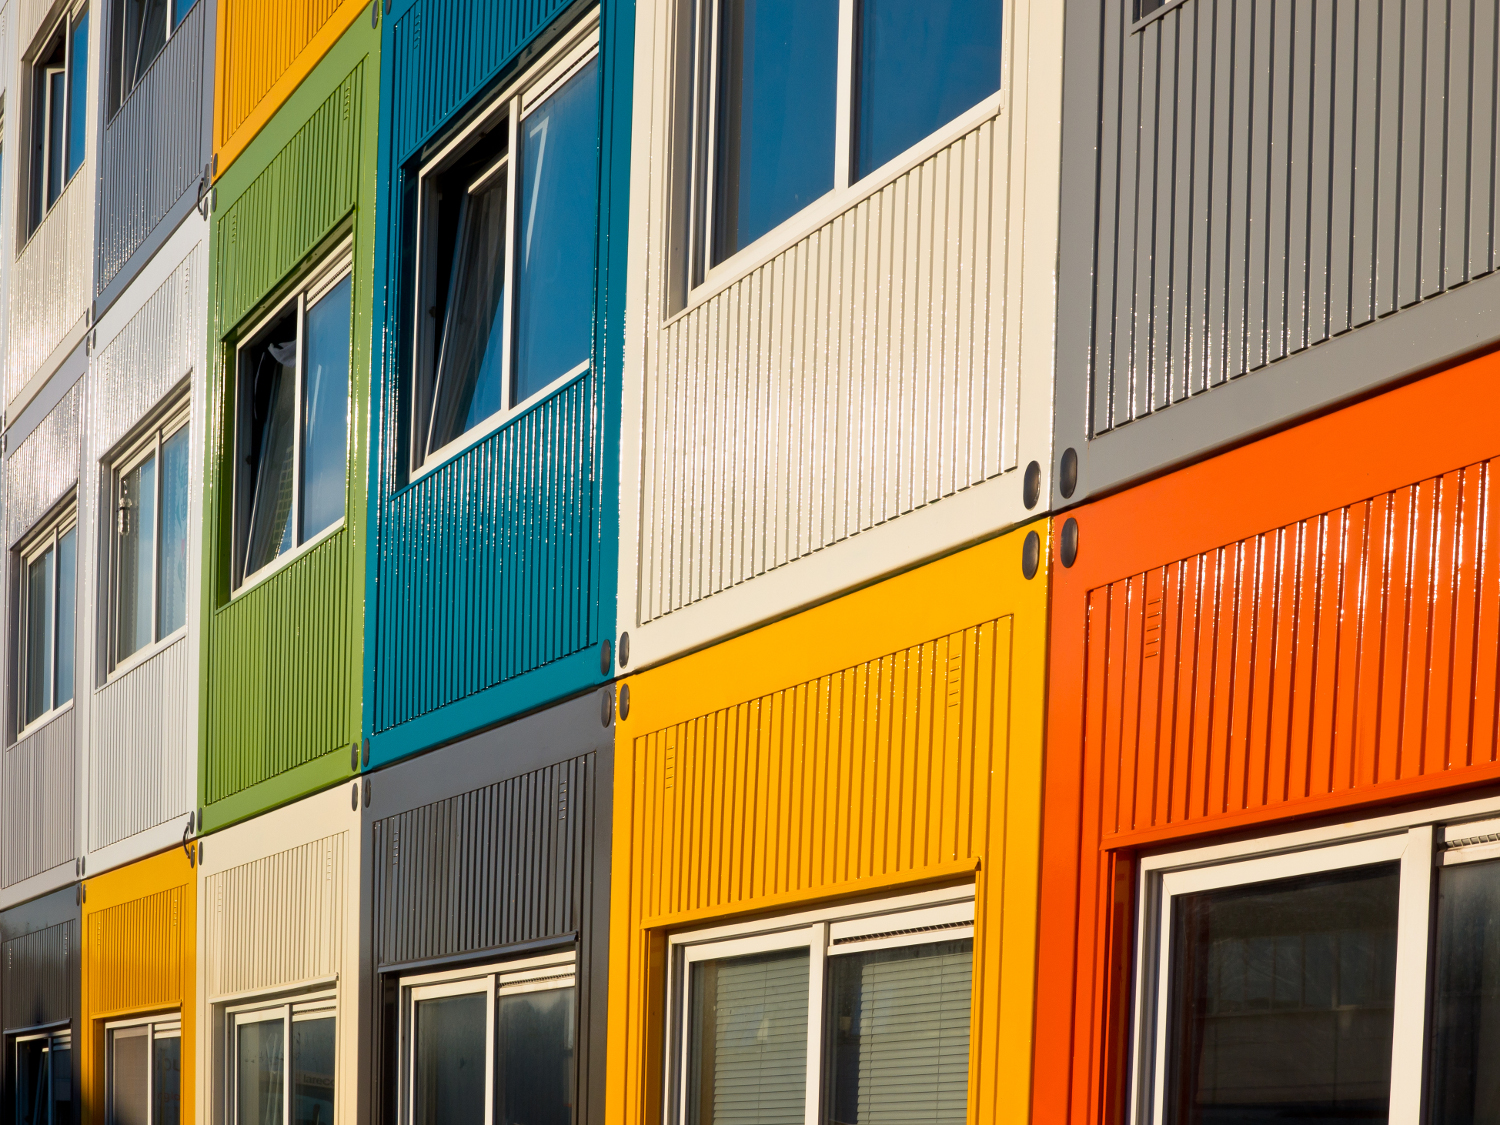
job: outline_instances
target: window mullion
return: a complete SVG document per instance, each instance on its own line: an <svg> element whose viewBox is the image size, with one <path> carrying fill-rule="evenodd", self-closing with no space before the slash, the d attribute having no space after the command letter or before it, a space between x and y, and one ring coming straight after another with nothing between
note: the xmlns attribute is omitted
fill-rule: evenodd
<svg viewBox="0 0 1500 1125"><path fill-rule="evenodd" d="M293 1121L292 1110L292 1032L293 1028L292 1009L289 1004L283 1011L284 1036L283 1043L283 1114L282 1121L289 1123Z"/></svg>
<svg viewBox="0 0 1500 1125"><path fill-rule="evenodd" d="M853 117L855 112L854 82L855 68L855 27L856 19L855 0L839 0L839 11L835 143L835 190L847 188L852 178L852 160Z"/></svg>
<svg viewBox="0 0 1500 1125"><path fill-rule="evenodd" d="M153 456L154 506L154 520L151 568L151 587L152 591L151 608L151 635L154 640L160 640L160 615L159 611L160 583L160 546L163 523L163 469L161 432L158 428L154 440Z"/></svg>
<svg viewBox="0 0 1500 1125"><path fill-rule="evenodd" d="M810 943L808 1001L808 1033L805 1120L806 1125L820 1125L821 1119L822 1068L823 1064L824 983L828 943L828 923L822 922L811 926Z"/></svg>
<svg viewBox="0 0 1500 1125"><path fill-rule="evenodd" d="M302 469L304 453L303 446L305 428L304 411L305 395L304 391L306 338L305 331L307 296L305 291L297 297L297 321L294 390L293 471L291 512L292 530L292 550L301 545Z"/></svg>
<svg viewBox="0 0 1500 1125"><path fill-rule="evenodd" d="M146 1028L146 1094L147 1112L146 1119L149 1123L155 1120L155 1054L154 1049L155 1029L154 1025L148 1024Z"/></svg>
<svg viewBox="0 0 1500 1125"><path fill-rule="evenodd" d="M50 693L47 703L46 711L57 707L59 659L60 577L60 541L59 526L54 526L51 537L52 546L51 563L51 605L49 609L49 628L51 635L51 672Z"/></svg>
<svg viewBox="0 0 1500 1125"><path fill-rule="evenodd" d="M721 53L719 40L722 33L722 10L725 0L701 0L709 12L706 29L707 41L706 54L706 114L703 121L694 125L704 130L703 157L703 213L700 252L695 281L702 282L712 267L715 228L718 159L716 150L720 78L719 71Z"/></svg>
<svg viewBox="0 0 1500 1125"><path fill-rule="evenodd" d="M505 408L513 407L515 403L513 380L514 361L513 350L513 311L519 298L516 244L518 240L517 209L517 197L523 186L518 181L517 170L520 164L521 113L522 101L519 93L512 98L508 124L509 134L507 155L504 174L506 178L506 256L505 269L506 289L501 313L503 317L502 338L502 400Z"/></svg>
<svg viewBox="0 0 1500 1125"><path fill-rule="evenodd" d="M1414 1124L1422 1120L1423 1070L1425 1047L1426 1001L1434 868L1434 826L1430 824L1409 829L1401 864L1400 901L1398 918L1389 1120Z"/></svg>

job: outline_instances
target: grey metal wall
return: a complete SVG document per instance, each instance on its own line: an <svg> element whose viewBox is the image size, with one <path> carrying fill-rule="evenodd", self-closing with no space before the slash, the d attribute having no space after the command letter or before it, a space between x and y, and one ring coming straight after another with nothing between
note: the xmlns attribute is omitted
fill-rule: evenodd
<svg viewBox="0 0 1500 1125"><path fill-rule="evenodd" d="M603 1121L603 1096L613 727L602 723L599 696L591 694L366 776L362 864L362 963L374 965L372 1003L366 1006L361 1063L375 1121L394 1122L394 1025L400 972L423 965L489 961L541 945L577 942L579 999L576 1121L594 1123Z"/></svg>
<svg viewBox="0 0 1500 1125"><path fill-rule="evenodd" d="M80 994L79 932L79 887L74 884L15 908L0 913L0 1024L5 1034L46 1025L70 1024L77 1038ZM0 1098L4 1099L3 1121L14 1120L14 1053L6 1041L0 1051Z"/></svg>
<svg viewBox="0 0 1500 1125"><path fill-rule="evenodd" d="M1500 297L1495 271L1500 144L1500 14L1491 0L1183 0L1134 25L1130 0L1088 0L1069 4L1065 37L1064 175L1057 366L1057 456L1072 446L1080 457L1080 485L1072 501L1489 344L1500 332L1485 311Z"/></svg>

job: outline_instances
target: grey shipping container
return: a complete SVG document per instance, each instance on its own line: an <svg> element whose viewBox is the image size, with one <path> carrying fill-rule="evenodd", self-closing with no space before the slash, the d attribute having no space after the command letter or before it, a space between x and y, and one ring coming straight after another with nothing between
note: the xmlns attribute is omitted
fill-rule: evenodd
<svg viewBox="0 0 1500 1125"><path fill-rule="evenodd" d="M0 913L0 1016L3 1020L3 1105L18 1110L18 1060L28 1051L18 1050L22 1042L35 1044L34 1054L51 1053L74 1039L79 1018L80 956L80 887L76 884ZM74 1091L72 1076L75 1068L59 1059L47 1082L56 1103ZM79 1120L77 1096L68 1098L72 1121ZM60 1112L53 1119L60 1125L66 1125Z"/></svg>

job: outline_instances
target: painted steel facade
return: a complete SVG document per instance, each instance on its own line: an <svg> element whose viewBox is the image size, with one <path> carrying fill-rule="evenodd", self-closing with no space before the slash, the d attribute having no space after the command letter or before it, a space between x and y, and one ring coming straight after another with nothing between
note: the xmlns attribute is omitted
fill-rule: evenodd
<svg viewBox="0 0 1500 1125"><path fill-rule="evenodd" d="M73 885L0 913L0 1021L3 1025L4 1058L0 1060L0 1088L7 1093L8 1108L14 1105L17 1088L17 1039L46 1033L70 1035L75 1045L79 1037L80 937L80 887ZM75 1105L77 1098L71 1073L63 1081Z"/></svg>

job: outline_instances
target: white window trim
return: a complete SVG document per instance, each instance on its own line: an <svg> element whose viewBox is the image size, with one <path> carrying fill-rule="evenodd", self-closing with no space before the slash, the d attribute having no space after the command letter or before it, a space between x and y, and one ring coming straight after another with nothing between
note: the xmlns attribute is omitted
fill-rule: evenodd
<svg viewBox="0 0 1500 1125"><path fill-rule="evenodd" d="M352 411L346 403L345 485L346 498L344 515L327 527L279 555L250 574L242 574L239 537L249 529L240 527L241 504L248 500L240 494L243 429L241 415L243 397L241 357L246 347L255 342L262 330L292 307L296 308L298 342L294 384L293 505L289 517L296 536L302 508L301 479L303 452L303 383L305 376L305 322L307 310L347 277L353 278L353 239L351 234L326 256L279 302L240 336L234 352L234 425L231 474L235 550L231 551L231 601L247 593L346 527L348 516L348 458L351 448ZM356 306L351 298L351 357L353 348L354 312Z"/></svg>
<svg viewBox="0 0 1500 1125"><path fill-rule="evenodd" d="M100 1117L107 1122L113 1118L111 1100L115 1062L112 1032L145 1027L147 1047L146 1053L147 1069L146 1093L147 1097L147 1121L155 1121L156 1077L154 1043L158 1039L182 1038L180 1013L139 1017L107 1022L104 1027L105 1032L104 1103Z"/></svg>
<svg viewBox="0 0 1500 1125"><path fill-rule="evenodd" d="M281 1021L283 1025L283 1122L292 1122L292 1100L293 1070L291 1064L291 1024L305 1020L335 1018L335 1048L342 1030L339 1026L337 992L330 991L287 998L264 998L224 1007L224 1054L220 1073L224 1076L221 1120L228 1125L237 1125L238 1057L236 1035L240 1025ZM336 1121L338 1116L340 1093L337 1081L334 1089Z"/></svg>
<svg viewBox="0 0 1500 1125"><path fill-rule="evenodd" d="M862 903L833 906L783 916L678 933L669 936L668 977L665 1008L667 1023L663 1109L663 1125L686 1125L691 1070L689 1025L692 1000L688 970L694 962L798 948L809 949L809 991L805 1125L823 1125L823 1073L827 1063L823 1040L825 978L829 957L878 949L973 938L976 904L973 884Z"/></svg>
<svg viewBox="0 0 1500 1125"><path fill-rule="evenodd" d="M588 358L523 399L514 399L513 319L516 293L515 234L519 190L516 175L520 126L528 115L601 53L597 9L571 32L534 62L521 77L501 90L481 113L422 164L417 174L417 213L414 238L416 278L413 323L409 329L412 348L412 380L433 380L426 418L418 419L415 410L408 410L407 486L461 455L586 372L594 361ZM502 395L504 405L497 412L426 456L419 467L413 464L419 440L424 448L436 400L434 338L443 328L422 312L428 287L433 285L433 249L425 244L427 182L470 137L505 117L509 134L504 155L498 157L476 184L498 174L507 177L505 272L505 294L502 304Z"/></svg>
<svg viewBox="0 0 1500 1125"><path fill-rule="evenodd" d="M186 619L192 615L190 605L183 625L163 636L156 637L161 581L162 492L161 449L166 442L190 425L189 402L184 398L169 407L165 414L108 465L108 479L110 484L106 541L110 544L108 571L106 653L108 664L105 686L167 649L186 633ZM151 621L153 640L123 659L118 658L119 642L120 577L119 522L121 514L121 482L125 475L151 456L155 456L155 537L152 546L152 594ZM189 431L189 452L191 473L191 435Z"/></svg>
<svg viewBox="0 0 1500 1125"><path fill-rule="evenodd" d="M59 513L39 526L17 551L19 580L16 644L16 694L17 742L33 734L73 707L77 692L77 630L76 607L79 553L76 531L78 523L77 499L75 495L70 497ZM27 590L26 586L30 563L50 549L54 552L53 567L57 566L59 541L70 530L75 531L75 652L74 688L73 697L49 707L29 722L25 720L25 696L27 681L26 639L29 626ZM58 635L55 630L58 605L57 576L54 569L53 584L53 669L52 692L55 699L56 693Z"/></svg>

